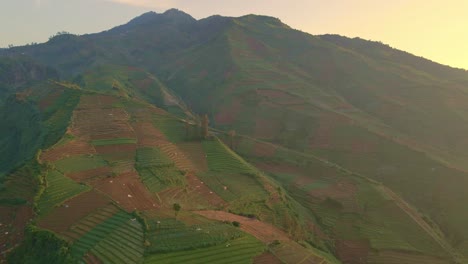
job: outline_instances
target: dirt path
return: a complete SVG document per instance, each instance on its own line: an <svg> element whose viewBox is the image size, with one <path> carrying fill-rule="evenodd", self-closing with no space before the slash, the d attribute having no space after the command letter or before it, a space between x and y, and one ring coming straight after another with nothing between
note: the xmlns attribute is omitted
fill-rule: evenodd
<svg viewBox="0 0 468 264"><path fill-rule="evenodd" d="M280 241L281 245L277 249L273 249L273 255L284 263L290 264L297 263L306 263L317 264L321 263L325 264L328 261L308 250L290 238L285 232L270 224L258 220L237 215L222 211L215 211L209 210L207 211L193 211L195 213L210 219L221 221L236 221L240 223L240 227L243 231L252 235L264 243L268 244L276 240Z"/></svg>

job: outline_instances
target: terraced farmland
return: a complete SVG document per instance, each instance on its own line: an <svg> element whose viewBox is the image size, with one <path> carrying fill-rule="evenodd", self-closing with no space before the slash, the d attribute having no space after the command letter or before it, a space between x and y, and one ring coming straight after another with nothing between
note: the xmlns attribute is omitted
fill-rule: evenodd
<svg viewBox="0 0 468 264"><path fill-rule="evenodd" d="M261 242L250 236L244 236L237 239L231 240L220 245L211 247L163 254L157 254L146 257L144 263L148 264L181 263L197 263L201 264L208 263L215 263L238 264L251 263L254 257L260 254L265 250L265 246Z"/></svg>
<svg viewBox="0 0 468 264"><path fill-rule="evenodd" d="M103 160L101 156L95 155L81 155L79 156L75 156L62 159L54 163L58 170L63 173L71 173L88 170L99 168L107 165L107 163Z"/></svg>
<svg viewBox="0 0 468 264"><path fill-rule="evenodd" d="M141 224L135 219L121 210L107 218L97 218L103 215L95 215L81 222L74 229L87 231L73 243L72 250L73 255L78 258L83 258L89 252L100 259L104 263L138 263L140 262L144 252L143 230Z"/></svg>
<svg viewBox="0 0 468 264"><path fill-rule="evenodd" d="M68 178L58 171L53 170L48 172L46 176L47 186L44 192L39 199L38 204L38 208L42 216L51 210L56 206L69 199L89 189L87 186L79 184Z"/></svg>
<svg viewBox="0 0 468 264"><path fill-rule="evenodd" d="M217 139L213 140L208 140L203 142L203 148L205 151L208 163L208 166L211 171L221 172L238 173L246 173L255 174L256 172L251 165L247 163L236 154L224 145Z"/></svg>
<svg viewBox="0 0 468 264"><path fill-rule="evenodd" d="M136 163L136 167L143 182L150 192L155 193L163 190L168 187L175 186L183 186L185 182L184 175L180 171L175 168L175 163L158 148L140 148L137 150Z"/></svg>
<svg viewBox="0 0 468 264"><path fill-rule="evenodd" d="M148 238L151 244L147 252L156 253L160 253L178 251L207 247L217 245L239 237L243 235L241 231L230 224L214 223L188 226L182 222L172 219L162 219L157 222L152 224L152 228L148 233Z"/></svg>
<svg viewBox="0 0 468 264"><path fill-rule="evenodd" d="M254 175L240 174L219 173L213 172L209 172L207 173L202 173L198 174L200 179L212 190L225 200L229 202L245 196L256 197L266 197L268 194L263 187Z"/></svg>

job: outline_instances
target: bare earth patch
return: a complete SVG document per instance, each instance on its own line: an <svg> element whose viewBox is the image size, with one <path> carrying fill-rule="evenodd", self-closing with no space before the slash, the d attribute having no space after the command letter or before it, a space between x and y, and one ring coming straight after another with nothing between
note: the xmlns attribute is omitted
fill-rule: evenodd
<svg viewBox="0 0 468 264"><path fill-rule="evenodd" d="M96 210L96 209L104 207L112 202L104 195L93 190L88 192L81 194L67 201L60 206L56 208L50 213L45 217L39 220L38 225L43 228L51 230L59 233L63 232L67 230L74 224L84 217Z"/></svg>
<svg viewBox="0 0 468 264"><path fill-rule="evenodd" d="M101 179L93 183L94 187L98 190L108 195L122 207L129 212L136 210L147 210L159 207L153 196L141 182L137 173L135 172L128 172L112 178Z"/></svg>
<svg viewBox="0 0 468 264"><path fill-rule="evenodd" d="M290 239L286 233L270 224L262 222L256 219L253 219L237 215L222 211L196 211L195 213L199 214L207 218L222 221L236 221L240 223L240 228L244 231L254 236L258 239L265 243L270 243L276 240L283 241L289 241Z"/></svg>
<svg viewBox="0 0 468 264"><path fill-rule="evenodd" d="M97 179L98 178L103 178L112 176L112 168L111 168L107 166L106 167L102 167L94 169L71 173L65 175L78 182L86 182Z"/></svg>
<svg viewBox="0 0 468 264"><path fill-rule="evenodd" d="M54 162L66 157L79 155L90 154L95 154L96 150L88 142L80 140L75 140L68 142L64 145L55 147L56 148L49 149L41 153L41 160L49 162Z"/></svg>

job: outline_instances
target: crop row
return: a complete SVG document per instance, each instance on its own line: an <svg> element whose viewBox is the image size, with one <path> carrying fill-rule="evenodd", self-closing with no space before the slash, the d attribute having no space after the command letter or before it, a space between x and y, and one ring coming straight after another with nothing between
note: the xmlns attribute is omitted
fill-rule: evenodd
<svg viewBox="0 0 468 264"><path fill-rule="evenodd" d="M185 180L184 175L173 167L163 167L159 168L142 168L138 169L139 174L144 184L150 192L155 193L161 191L170 186L179 186L183 185Z"/></svg>
<svg viewBox="0 0 468 264"><path fill-rule="evenodd" d="M175 223L171 224L166 222L167 223L156 225L155 228L147 235L151 243L150 252L168 252L191 249L217 245L241 236L242 233L236 228L227 224L208 224L193 226L187 226Z"/></svg>
<svg viewBox="0 0 468 264"><path fill-rule="evenodd" d="M76 241L74 243L72 249L73 254L78 257L82 257L91 249L95 246L102 240L111 234L114 230L128 222L130 220L130 216L122 211L118 211L117 213L106 219L98 223ZM75 226L74 228L79 230L81 228L87 231L87 224L91 225L95 224L91 219L90 223L80 223L85 226Z"/></svg>
<svg viewBox="0 0 468 264"><path fill-rule="evenodd" d="M47 187L44 192L41 196L38 202L38 208L42 215L43 214L51 210L56 206L60 204L68 199L73 197L77 195L82 192L89 190L89 187L77 183L57 171L53 170L48 173L46 177L47 183Z"/></svg>
<svg viewBox="0 0 468 264"><path fill-rule="evenodd" d="M257 172L250 167L245 161L232 151L225 146L217 139L212 141L203 141L203 148L205 151L208 163L208 166L211 171L225 172L236 173L247 173L254 174Z"/></svg>
<svg viewBox="0 0 468 264"><path fill-rule="evenodd" d="M144 263L148 264L155 263L161 264L168 263L251 263L253 258L263 252L264 246L261 242L250 236L245 236L240 238L228 241L219 245L206 248L202 248L193 250L181 251L170 253L152 255L146 258Z"/></svg>

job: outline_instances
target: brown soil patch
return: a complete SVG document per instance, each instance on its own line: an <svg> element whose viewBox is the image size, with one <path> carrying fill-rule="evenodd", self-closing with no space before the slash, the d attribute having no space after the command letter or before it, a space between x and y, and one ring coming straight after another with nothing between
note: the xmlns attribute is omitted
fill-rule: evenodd
<svg viewBox="0 0 468 264"><path fill-rule="evenodd" d="M66 157L78 155L91 154L95 154L96 150L91 145L84 141L80 140L73 140L61 146L56 147L48 150L41 153L41 160L49 162L54 162Z"/></svg>
<svg viewBox="0 0 468 264"><path fill-rule="evenodd" d="M333 113L323 113L319 118L319 127L311 138L309 142L310 148L315 149L324 149L331 148L334 143L331 135L335 128L342 125L349 125L353 123L351 119L345 116Z"/></svg>
<svg viewBox="0 0 468 264"><path fill-rule="evenodd" d="M55 90L44 98L39 101L39 107L40 111L43 111L53 104L56 99L63 93L63 89L57 89Z"/></svg>
<svg viewBox="0 0 468 264"><path fill-rule="evenodd" d="M74 241L82 236L91 230L97 225L101 223L115 214L121 210L112 203L93 211L95 212L88 215L76 222L67 230L59 234L68 241Z"/></svg>
<svg viewBox="0 0 468 264"><path fill-rule="evenodd" d="M123 108L111 108L113 102L118 101L114 97L102 96L83 96L73 114L73 119L72 130L73 134L87 138L94 139L130 138L135 138L135 136L132 128L128 123L129 115Z"/></svg>
<svg viewBox="0 0 468 264"><path fill-rule="evenodd" d="M133 126L138 142L138 147L157 147L167 142L167 140L165 136L159 129L155 128L151 122L138 122L131 125Z"/></svg>
<svg viewBox="0 0 468 264"><path fill-rule="evenodd" d="M60 206L56 208L50 213L45 217L39 220L38 226L60 233L66 231L74 224L97 209L106 206L112 202L104 195L92 190L88 192L81 194L69 200Z"/></svg>
<svg viewBox="0 0 468 264"><path fill-rule="evenodd" d="M179 170L184 171L197 171L197 168L191 160L187 158L184 152L180 150L177 146L170 142L166 142L166 143L159 146L160 150L165 154L173 161L174 161L175 165Z"/></svg>
<svg viewBox="0 0 468 264"><path fill-rule="evenodd" d="M271 253L267 252L266 252L262 254L258 256L257 256L253 259L253 263L256 264L280 264L284 263Z"/></svg>
<svg viewBox="0 0 468 264"><path fill-rule="evenodd" d="M203 198L208 204L214 207L218 207L222 206L226 204L224 200L214 192L205 185L194 173L190 172L186 174L186 180L188 185L189 191L189 193L195 193L199 196Z"/></svg>
<svg viewBox="0 0 468 264"><path fill-rule="evenodd" d="M88 252L86 256L84 258L84 262L87 264L102 264L101 260L92 254Z"/></svg>
<svg viewBox="0 0 468 264"><path fill-rule="evenodd" d="M133 156L135 152L137 147L136 144L121 144L119 145L113 145L99 146L95 146L96 152L99 154L109 154L125 152L133 152Z"/></svg>
<svg viewBox="0 0 468 264"><path fill-rule="evenodd" d="M68 174L65 175L78 182L85 182L99 178L107 177L112 175L112 170L110 167L106 166L107 167L102 167L94 169L77 172Z"/></svg>
<svg viewBox="0 0 468 264"><path fill-rule="evenodd" d="M367 263L367 257L370 251L370 245L368 240L339 240L335 242L335 246L338 258L344 263L349 264L356 264Z"/></svg>
<svg viewBox="0 0 468 264"><path fill-rule="evenodd" d="M196 211L195 213L199 214L207 218L222 221L236 221L241 224L240 228L244 231L254 236L258 239L265 243L270 243L276 240L283 241L290 241L290 239L286 233L270 224L262 222L258 220L236 215L222 211Z"/></svg>
<svg viewBox="0 0 468 264"><path fill-rule="evenodd" d="M239 114L242 109L242 105L240 101L238 100L233 100L230 106L227 106L219 110L219 111L215 117L215 121L217 125L225 125L232 124L237 119L237 115Z"/></svg>
<svg viewBox="0 0 468 264"><path fill-rule="evenodd" d="M107 178L99 180L94 183L96 189L108 195L122 207L129 212L136 210L147 210L159 207L157 203L152 195L141 182L137 173L135 172L128 172L113 178Z"/></svg>
<svg viewBox="0 0 468 264"><path fill-rule="evenodd" d="M34 215L33 211L31 207L24 205L26 206L14 207L4 206L0 206L0 262L5 259L7 253L19 244L23 240L24 236L24 230L28 222L32 219Z"/></svg>
<svg viewBox="0 0 468 264"><path fill-rule="evenodd" d="M197 171L204 172L208 171L208 165L205 153L202 146L200 142L189 142L187 143L183 143L177 144L177 147L189 157L193 162Z"/></svg>
<svg viewBox="0 0 468 264"><path fill-rule="evenodd" d="M274 122L274 120L272 119L256 118L255 121L255 130L254 134L256 138L263 139L272 139L276 136L278 131L279 131L280 127L278 122Z"/></svg>
<svg viewBox="0 0 468 264"><path fill-rule="evenodd" d="M275 155L277 147L273 146L275 145L258 142L257 141L254 145L253 150L254 155L258 157L271 157Z"/></svg>

